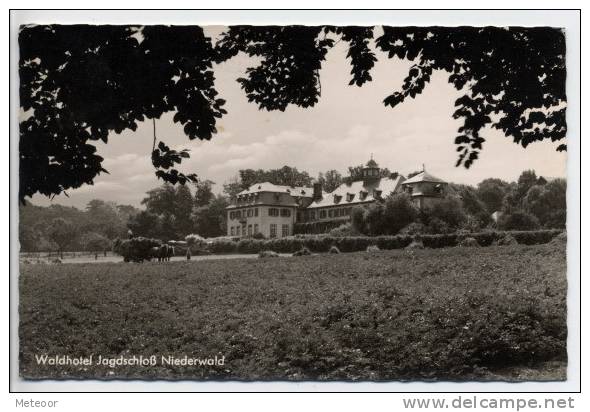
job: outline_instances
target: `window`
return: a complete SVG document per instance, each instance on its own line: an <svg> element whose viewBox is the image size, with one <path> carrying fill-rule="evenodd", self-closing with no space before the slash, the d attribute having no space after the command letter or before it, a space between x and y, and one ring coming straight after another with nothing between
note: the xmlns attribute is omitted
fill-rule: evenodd
<svg viewBox="0 0 590 412"><path fill-rule="evenodd" d="M252 217L253 213L253 210L252 209L248 209L247 214L248 217Z"/></svg>
<svg viewBox="0 0 590 412"><path fill-rule="evenodd" d="M311 210L309 216L310 216L310 220L315 220L316 216L316 215L315 211Z"/></svg>
<svg viewBox="0 0 590 412"><path fill-rule="evenodd" d="M276 238L277 236L277 225L275 224L270 224L270 238Z"/></svg>
<svg viewBox="0 0 590 412"><path fill-rule="evenodd" d="M334 217L334 210L330 209L328 212L328 217L330 218Z"/></svg>
<svg viewBox="0 0 590 412"><path fill-rule="evenodd" d="M349 207L345 209L345 211L346 215L350 216L351 214L351 209L353 208Z"/></svg>
<svg viewBox="0 0 590 412"><path fill-rule="evenodd" d="M235 212L235 215L237 219L240 219L241 217L241 211L239 210Z"/></svg>
<svg viewBox="0 0 590 412"><path fill-rule="evenodd" d="M246 231L246 225L242 225L242 236L246 236L247 232Z"/></svg>
<svg viewBox="0 0 590 412"><path fill-rule="evenodd" d="M255 208L254 211L254 216L257 217L258 217L258 212L259 214L258 209L259 208Z"/></svg>
<svg viewBox="0 0 590 412"><path fill-rule="evenodd" d="M230 210L229 215L230 220L233 220L234 218L234 213L235 212L231 211Z"/></svg>
<svg viewBox="0 0 590 412"><path fill-rule="evenodd" d="M235 228L232 226L230 229L230 235L233 236L235 235Z"/></svg>
<svg viewBox="0 0 590 412"><path fill-rule="evenodd" d="M282 227L282 237L286 237L289 236L289 225L287 224L283 224Z"/></svg>
<svg viewBox="0 0 590 412"><path fill-rule="evenodd" d="M281 209L281 216L284 217L289 217L291 216L291 212L290 209Z"/></svg>
<svg viewBox="0 0 590 412"><path fill-rule="evenodd" d="M279 216L279 209L275 208L269 208L268 211L268 215L271 216Z"/></svg>
<svg viewBox="0 0 590 412"><path fill-rule="evenodd" d="M319 216L320 219L325 219L327 217L327 213L326 210L321 210L319 214L320 218Z"/></svg>
<svg viewBox="0 0 590 412"><path fill-rule="evenodd" d="M258 224L254 224L254 232L255 234L259 233L259 228Z"/></svg>
<svg viewBox="0 0 590 412"><path fill-rule="evenodd" d="M355 195L351 193L347 193L347 202L351 202L354 198Z"/></svg>
<svg viewBox="0 0 590 412"><path fill-rule="evenodd" d="M240 236L240 226L237 226L236 229L236 236Z"/></svg>
<svg viewBox="0 0 590 412"><path fill-rule="evenodd" d="M248 225L248 236L251 236L252 234L252 225L250 225L252 224Z"/></svg>

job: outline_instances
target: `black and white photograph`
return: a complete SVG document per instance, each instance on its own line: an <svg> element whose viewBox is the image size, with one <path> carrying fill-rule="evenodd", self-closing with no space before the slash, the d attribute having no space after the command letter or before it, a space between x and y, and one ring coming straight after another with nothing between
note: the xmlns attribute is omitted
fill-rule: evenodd
<svg viewBox="0 0 590 412"><path fill-rule="evenodd" d="M579 137L568 132L566 80L569 74L566 43L570 33L559 25L475 25L466 19L457 25L226 24L98 24L89 18L87 24L32 22L18 26L16 58L18 89L16 208L18 256L16 286L18 290L18 377L24 381L113 380L224 382L459 382L564 382L568 377L568 225L570 215L568 172L568 144Z"/></svg>

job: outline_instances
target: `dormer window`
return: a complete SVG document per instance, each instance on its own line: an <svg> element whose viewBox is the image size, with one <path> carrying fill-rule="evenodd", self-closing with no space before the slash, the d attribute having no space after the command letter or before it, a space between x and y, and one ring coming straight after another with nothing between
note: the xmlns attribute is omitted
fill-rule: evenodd
<svg viewBox="0 0 590 412"><path fill-rule="evenodd" d="M339 203L341 201L342 197L341 195L335 194L334 197L334 203Z"/></svg>
<svg viewBox="0 0 590 412"><path fill-rule="evenodd" d="M355 195L351 193L347 193L346 195L346 199L348 203L349 202L353 201Z"/></svg>
<svg viewBox="0 0 590 412"><path fill-rule="evenodd" d="M373 197L376 199L381 199L382 194L382 190L375 189L373 193Z"/></svg>
<svg viewBox="0 0 590 412"><path fill-rule="evenodd" d="M366 198L368 193L365 191L360 191L359 194L359 199L361 200L365 200Z"/></svg>

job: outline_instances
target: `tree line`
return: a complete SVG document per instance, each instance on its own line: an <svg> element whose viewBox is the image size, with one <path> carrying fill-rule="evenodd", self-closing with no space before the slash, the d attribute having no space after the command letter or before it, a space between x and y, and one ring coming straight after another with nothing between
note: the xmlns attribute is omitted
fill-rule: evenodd
<svg viewBox="0 0 590 412"><path fill-rule="evenodd" d="M183 239L191 233L207 238L226 235L226 208L235 195L255 183L265 181L278 185L297 186L311 186L314 180L308 172L285 166L277 169L243 169L232 179L223 185L222 193L216 194L213 190L214 182L207 180L185 185L164 184L148 191L141 203L144 209L96 199L89 202L84 210L60 205L45 207L36 206L28 202L20 207L20 219L19 234L22 251L101 251L110 249L114 239L132 236L142 236L166 241ZM504 230L531 230L541 228L564 228L566 223L566 180L560 179L548 180L530 170L523 172L515 183L495 178L485 179L476 186L450 183L446 196L431 207L420 210L415 207L407 195L393 195L368 207L353 208L351 223L334 230L334 234L391 235L401 233L447 233L459 230L477 231L487 228L496 228ZM344 177L336 170L321 171L315 179L321 182L325 191L330 192L343 183L362 178L358 172L362 166L349 166L349 176ZM397 174L386 170L388 176ZM496 212L497 220L491 216Z"/></svg>
<svg viewBox="0 0 590 412"><path fill-rule="evenodd" d="M566 199L567 185L565 179L553 179L549 181L530 169L522 173L516 182L508 182L495 178L487 178L475 186L450 183L446 196L429 206L419 209L412 203L410 196L404 193L390 196L383 201L364 208L355 208L352 212L351 223L334 229L332 234L394 235L399 234L441 234L462 231L476 232L487 229L514 230L559 229L565 228L567 213Z"/></svg>

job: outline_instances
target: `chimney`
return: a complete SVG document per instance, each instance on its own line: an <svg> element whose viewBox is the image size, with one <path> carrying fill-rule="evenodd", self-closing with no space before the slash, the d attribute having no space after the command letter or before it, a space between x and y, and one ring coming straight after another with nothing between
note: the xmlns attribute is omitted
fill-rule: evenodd
<svg viewBox="0 0 590 412"><path fill-rule="evenodd" d="M321 183L317 182L316 181L313 185L313 201L317 201L322 199L322 187Z"/></svg>

